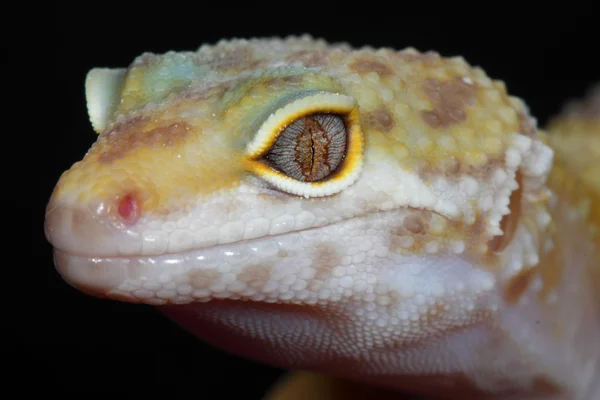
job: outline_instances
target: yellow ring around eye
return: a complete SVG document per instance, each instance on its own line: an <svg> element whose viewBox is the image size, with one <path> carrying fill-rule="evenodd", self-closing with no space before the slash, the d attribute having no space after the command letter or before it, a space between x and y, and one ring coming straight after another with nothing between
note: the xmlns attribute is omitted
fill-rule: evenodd
<svg viewBox="0 0 600 400"><path fill-rule="evenodd" d="M344 95L328 93L319 93L304 97L292 102L273 113L260 128L252 142L247 146L246 163L247 169L282 191L302 197L317 197L328 196L339 192L353 184L359 176L363 163L363 137L360 128L360 121L358 108L354 99ZM328 112L342 114L346 123L348 145L344 158L339 168L327 179L314 182L302 182L292 178L274 169L259 159L268 152L285 128L297 119L313 113L323 113Z"/></svg>

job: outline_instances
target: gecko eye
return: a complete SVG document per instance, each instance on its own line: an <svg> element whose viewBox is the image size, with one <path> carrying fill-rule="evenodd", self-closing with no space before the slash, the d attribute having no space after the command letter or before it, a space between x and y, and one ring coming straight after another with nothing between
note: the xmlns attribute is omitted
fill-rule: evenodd
<svg viewBox="0 0 600 400"><path fill-rule="evenodd" d="M337 94L325 93L318 93L305 96L290 103L270 115L260 128L254 139L247 147L249 169L257 175L278 189L293 194L306 197L328 196L336 193L351 185L358 177L362 164L362 151L363 141L359 123L358 109L353 98Z"/></svg>
<svg viewBox="0 0 600 400"><path fill-rule="evenodd" d="M340 164L346 152L347 134L344 119L338 115L325 113L316 113L297 119L285 128L270 150L264 157L275 168L291 178L305 182L315 182L326 178L334 172Z"/></svg>

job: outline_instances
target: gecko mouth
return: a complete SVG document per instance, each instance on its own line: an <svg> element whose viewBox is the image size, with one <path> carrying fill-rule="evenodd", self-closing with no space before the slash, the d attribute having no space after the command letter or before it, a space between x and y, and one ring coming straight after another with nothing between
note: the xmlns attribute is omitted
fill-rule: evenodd
<svg viewBox="0 0 600 400"><path fill-rule="evenodd" d="M193 246L177 251L167 248L147 254L142 252L141 236L125 229L116 229L108 218L94 213L87 209L64 205L48 208L45 224L46 239L54 246L54 262L57 270L65 281L82 292L99 297L106 297L135 302L151 302L144 295L143 290L151 290L154 296L159 294L155 287L166 287L165 297L178 297L172 292L181 286L176 281L184 282L195 281L188 276L192 270L216 271L213 276L227 274L228 263L232 265L246 265L262 261L275 264L291 249L304 250L297 247L309 241L311 246L319 246L321 229L334 230L348 220L361 220L375 214L388 214L393 211L372 212L335 222L314 227L271 235L267 234L259 237L215 244L208 246ZM139 246L128 245L128 252L121 251L124 243L140 242ZM142 298L136 298L128 295L137 290ZM124 284L129 294L125 295L123 291Z"/></svg>
<svg viewBox="0 0 600 400"><path fill-rule="evenodd" d="M55 267L63 279L78 290L97 297L105 297L134 302L144 302L162 304L160 300L149 298L160 294L161 288L166 290L163 297L171 300L176 294L178 286L192 283L192 290L210 286L210 282L227 273L230 267L223 264L237 264L242 260L248 260L254 252L256 258L276 255L283 248L293 241L290 236L298 236L297 231L278 235L278 240L273 243L265 237L241 241L175 253L166 253L154 255L94 256L73 253L56 248L53 249ZM136 292L140 292L137 298L126 292ZM141 293L146 290L152 292L152 296ZM194 277L194 271L204 271Z"/></svg>
<svg viewBox="0 0 600 400"><path fill-rule="evenodd" d="M245 243L266 237L278 237L287 233L313 231L332 225L341 224L348 220L365 217L372 214L394 212L399 210L368 211L332 221L326 221L314 226L284 230L280 228L274 233L263 227L260 234L255 232L247 237L240 235L225 235L230 237L219 237L219 229L196 236L194 231L181 231L187 234L176 237L171 233L146 227L131 227L117 223L109 216L98 210L103 207L80 207L67 204L48 205L45 222L45 236L54 248L62 253L89 259L129 259L175 255L192 251L239 243Z"/></svg>
<svg viewBox="0 0 600 400"><path fill-rule="evenodd" d="M57 271L67 283L81 291L99 297L154 304L177 303L188 303L216 298L251 298L256 295L271 296L273 288L291 293L295 290L301 292L312 284L316 288L331 278L335 284L339 279L342 291L358 282L358 291L375 281L373 276L367 284L366 275L377 265L389 263L394 270L404 263L411 264L420 258L419 263L426 262L434 256L446 252L457 258L463 258L464 245L445 248L431 247L422 255L410 249L424 248L426 242L413 244L428 237L429 218L446 218L434 212L405 207L386 210L374 210L324 223L320 225L277 233L266 233L250 238L232 238L228 241L205 241L199 245L193 242L172 247L168 236L162 236L160 246L146 247L147 231L138 224L136 232L114 225L109 218L88 208L61 203L48 208L45 225L47 238L54 248L54 260ZM343 278L347 268L357 276Z"/></svg>
<svg viewBox="0 0 600 400"><path fill-rule="evenodd" d="M399 236L398 230L407 215L415 216L414 211L407 208L370 212L315 227L200 247L192 246L180 251L165 251L153 254L134 253L118 255L119 241L130 239L130 233L119 230L96 215L82 215L86 210L73 208L66 210L55 207L47 214L46 233L54 248L54 260L57 271L67 283L81 291L94 296L132 302L155 304L177 303L182 304L219 298L243 298L259 300L271 297L276 300L289 294L304 296L312 286L314 291L331 280L343 292L357 285L357 290L363 290L376 279L368 276L374 265L390 264L395 270L402 264L423 263L419 255L402 256L401 247L410 244ZM348 268L352 276L345 277ZM324 288L321 292L328 293L329 289Z"/></svg>
<svg viewBox="0 0 600 400"><path fill-rule="evenodd" d="M298 255L306 252L307 248L319 247L319 232L322 228L335 230L343 221L327 225L279 234L275 236L265 236L200 248L194 248L185 251L148 255L95 256L72 252L55 247L53 251L55 267L63 279L72 286L85 293L98 297L116 299L129 302L141 302L158 305L166 302L187 303L190 299L186 294L210 293L210 297L226 289L227 285L224 281L231 283L231 272L238 268L236 277L246 274L242 270L249 267L258 276L264 275L265 271L281 262L291 253ZM238 294L249 296L256 292L252 287L258 284L249 277L246 288ZM332 252L331 243L321 248L320 254ZM187 293L184 288L190 287L194 293ZM362 220L365 216L355 218Z"/></svg>

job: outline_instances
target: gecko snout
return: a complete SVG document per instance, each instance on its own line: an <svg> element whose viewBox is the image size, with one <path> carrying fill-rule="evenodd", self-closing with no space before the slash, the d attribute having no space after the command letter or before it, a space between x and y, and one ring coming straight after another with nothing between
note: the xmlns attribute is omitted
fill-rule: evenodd
<svg viewBox="0 0 600 400"><path fill-rule="evenodd" d="M139 205L134 196L126 195L110 202L98 202L94 206L77 204L64 199L52 198L48 204L45 221L45 235L54 248L54 263L57 270L64 280L76 288L89 294L102 297L125 281L128 273L126 260L127 256L140 254L142 246L140 235L131 229L139 216Z"/></svg>
<svg viewBox="0 0 600 400"><path fill-rule="evenodd" d="M140 206L134 196L128 194L112 201L100 201L93 204L85 205L70 202L65 199L51 199L47 208L45 222L45 231L47 239L55 248L68 253L93 257L114 257L139 253L141 249L141 240L138 233L133 230L140 214Z"/></svg>

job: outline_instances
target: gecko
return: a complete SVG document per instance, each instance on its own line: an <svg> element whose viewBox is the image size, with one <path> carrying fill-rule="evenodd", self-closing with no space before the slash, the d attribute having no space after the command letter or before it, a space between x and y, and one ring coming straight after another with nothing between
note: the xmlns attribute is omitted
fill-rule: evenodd
<svg viewBox="0 0 600 400"><path fill-rule="evenodd" d="M85 92L89 117L97 138L83 158L62 174L48 201L44 225L47 239L52 245L56 269L65 281L86 294L111 300L155 306L169 318L208 343L229 352L286 369L338 377L400 393L412 393L429 398L552 399L600 399L600 270L598 265L600 170L600 95L571 106L542 130L524 100L509 93L505 84L461 57L411 49L360 47L308 37L233 39L203 45L196 51L141 54L127 68L94 68L86 75Z"/></svg>

